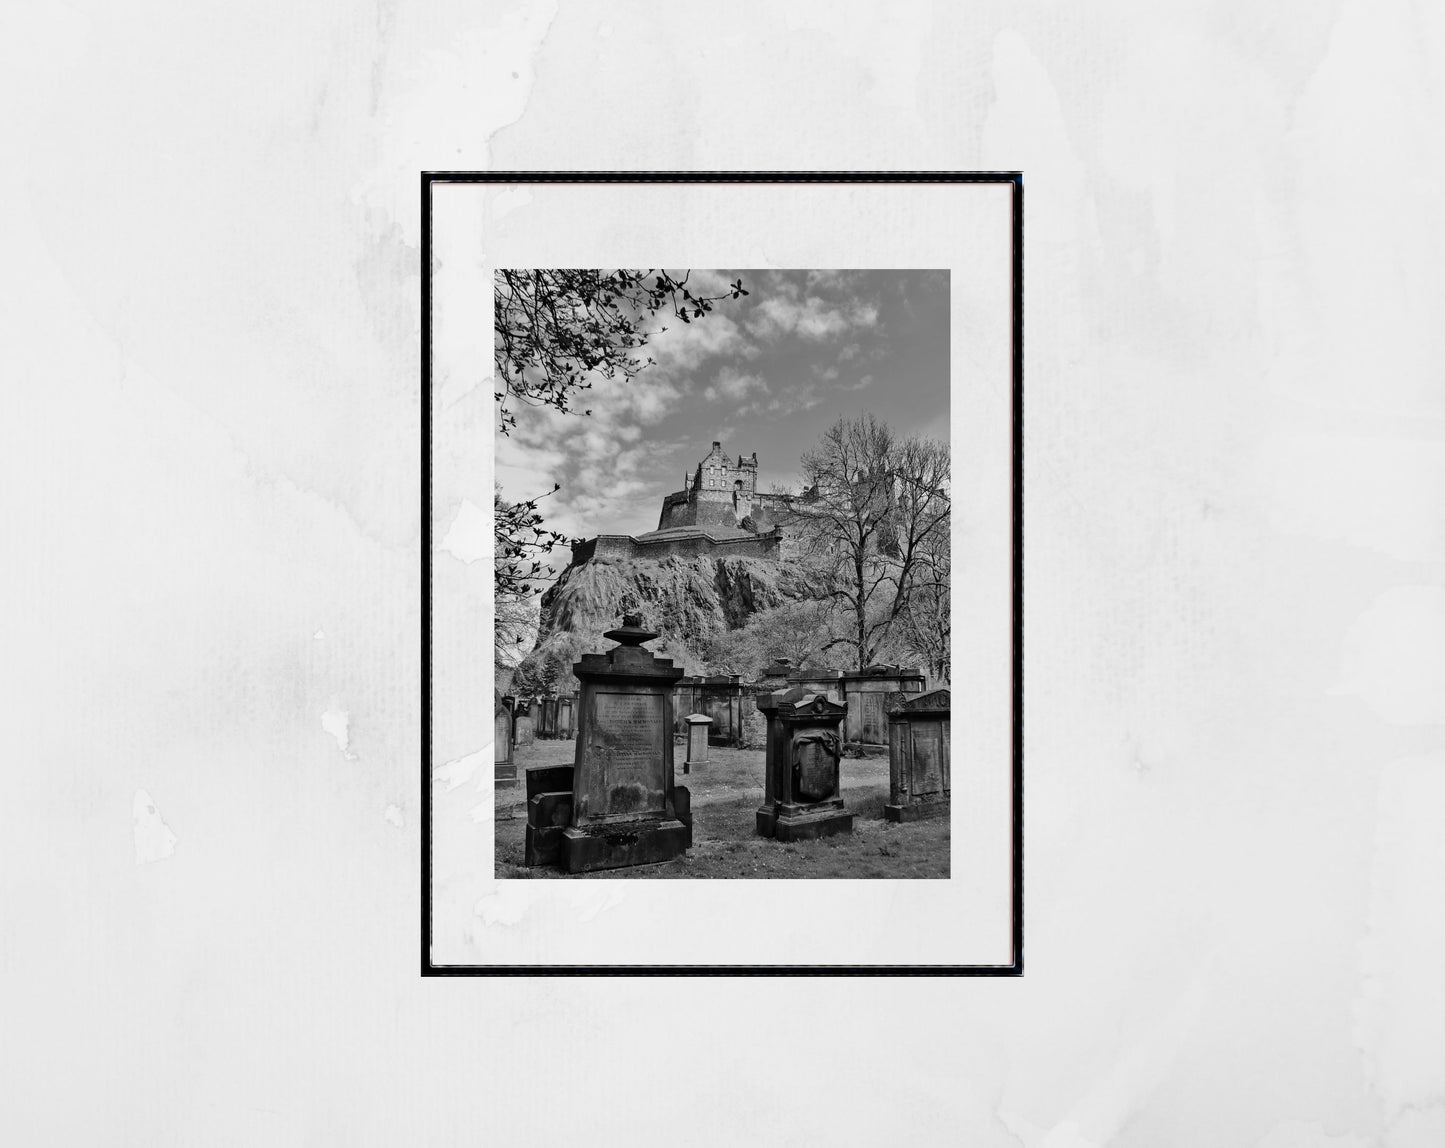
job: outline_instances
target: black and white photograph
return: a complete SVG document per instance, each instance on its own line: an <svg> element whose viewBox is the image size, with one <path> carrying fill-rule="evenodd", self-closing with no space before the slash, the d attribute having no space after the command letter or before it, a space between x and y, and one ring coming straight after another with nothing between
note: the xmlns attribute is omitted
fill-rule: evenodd
<svg viewBox="0 0 1445 1148"><path fill-rule="evenodd" d="M660 942L684 964L788 964L790 954L829 964L869 951L877 964L1018 967L1019 533L1018 179L1007 174L868 181L848 174L779 178L528 177L434 172L423 189L433 226L429 290L432 501L429 868L431 946L442 969L526 964L542 953L635 964L643 946L599 940L603 930L549 924L545 909L610 886L640 915L638 894L692 916L743 897L752 928L709 944L708 928ZM659 258L720 249L777 256L791 248L835 257L802 263ZM908 927L859 939L846 918L871 899ZM819 917L801 943L773 928L780 898Z"/></svg>
<svg viewBox="0 0 1445 1148"><path fill-rule="evenodd" d="M948 272L935 270L504 269L496 272L495 765L498 876L603 875L692 878L932 878L949 876L950 505Z"/></svg>

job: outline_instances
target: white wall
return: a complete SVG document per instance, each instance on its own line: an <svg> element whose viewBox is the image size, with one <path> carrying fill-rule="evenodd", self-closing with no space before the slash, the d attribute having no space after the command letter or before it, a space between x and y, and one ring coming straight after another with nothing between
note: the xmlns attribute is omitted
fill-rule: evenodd
<svg viewBox="0 0 1445 1148"><path fill-rule="evenodd" d="M6 856L0 886L6 1140L16 1143L478 1143L564 1126L588 1142L806 1143L820 1107L833 1142L1100 1145L1406 1146L1445 1140L1441 807L1445 807L1445 546L1441 291L1441 9L1391 0L1193 5L782 5L196 4L75 2L10 6L0 17L0 193L6 230L0 339L9 401L0 429L5 498ZM429 981L418 979L419 739L418 170L440 168L1022 168L1027 192L1027 976L1016 981ZM452 427L488 426L483 394L451 410ZM438 571L438 593L468 594L461 562ZM436 509L438 539L458 511Z"/></svg>

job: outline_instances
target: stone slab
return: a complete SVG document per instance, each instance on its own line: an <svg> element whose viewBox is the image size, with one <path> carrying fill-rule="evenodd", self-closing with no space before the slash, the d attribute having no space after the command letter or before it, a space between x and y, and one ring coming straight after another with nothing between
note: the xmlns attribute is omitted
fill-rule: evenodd
<svg viewBox="0 0 1445 1148"><path fill-rule="evenodd" d="M941 723L914 721L911 725L911 782L909 789L915 798L924 798L939 794L943 788L944 739Z"/></svg>
<svg viewBox="0 0 1445 1148"><path fill-rule="evenodd" d="M561 864L569 874L669 861L682 855L692 845L692 829L677 819L662 821L639 821L628 825L614 824L586 828L570 827L563 831Z"/></svg>
<svg viewBox="0 0 1445 1148"><path fill-rule="evenodd" d="M518 784L517 767L513 764L496 764L494 768L494 788L508 788Z"/></svg>
<svg viewBox="0 0 1445 1148"><path fill-rule="evenodd" d="M527 811L528 824L538 828L565 827L570 823L572 810L572 795L570 791L561 793L541 793L529 799Z"/></svg>
<svg viewBox="0 0 1445 1148"><path fill-rule="evenodd" d="M885 820L902 823L948 816L950 809L950 803L947 799L937 801L923 801L902 805L889 804L884 806Z"/></svg>
<svg viewBox="0 0 1445 1148"><path fill-rule="evenodd" d="M539 827L529 824L526 827L524 850L524 865L528 867L553 866L561 864L565 827L561 826Z"/></svg>
<svg viewBox="0 0 1445 1148"><path fill-rule="evenodd" d="M834 755L819 742L799 741L794 748L796 759L794 790L798 797L805 801L817 801L832 798L837 790L836 774L837 766Z"/></svg>
<svg viewBox="0 0 1445 1148"><path fill-rule="evenodd" d="M549 767L534 767L526 769L527 796L529 800L540 793L549 792L571 792L573 788L574 766L551 766Z"/></svg>
<svg viewBox="0 0 1445 1148"><path fill-rule="evenodd" d="M660 812L664 809L666 764L664 738L671 738L664 726L665 698L659 693L635 693L616 688L596 691L593 696L594 711L584 751L590 785L581 809L590 817Z"/></svg>

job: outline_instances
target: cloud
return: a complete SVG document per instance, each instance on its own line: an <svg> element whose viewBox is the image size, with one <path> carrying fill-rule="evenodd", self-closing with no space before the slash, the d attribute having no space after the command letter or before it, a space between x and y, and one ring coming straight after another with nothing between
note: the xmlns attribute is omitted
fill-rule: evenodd
<svg viewBox="0 0 1445 1148"><path fill-rule="evenodd" d="M750 409L754 413L766 413L778 417L782 417L801 411L807 411L823 403L826 398L824 391L816 382L809 381L784 391L764 404L760 400L754 403Z"/></svg>
<svg viewBox="0 0 1445 1148"><path fill-rule="evenodd" d="M874 382L874 376L870 374L865 374L859 378L856 382L849 384L845 384L842 389L850 391L858 391L866 388Z"/></svg>
<svg viewBox="0 0 1445 1148"><path fill-rule="evenodd" d="M829 381L836 380L839 376L839 369L835 366L830 366L826 368L821 368L817 364L813 364L812 371L815 377L825 381Z"/></svg>
<svg viewBox="0 0 1445 1148"><path fill-rule="evenodd" d="M705 388L703 395L710 403L720 398L733 402L737 402L756 390L767 394L769 390L768 382L760 376L741 372L730 366L721 369L712 384Z"/></svg>
<svg viewBox="0 0 1445 1148"><path fill-rule="evenodd" d="M871 328L877 324L878 312L876 305L856 300L840 304L830 304L818 296L810 295L800 300L780 293L766 299L755 306L745 326L755 337L772 342L792 332L805 339L819 341L841 336L857 328Z"/></svg>
<svg viewBox="0 0 1445 1148"><path fill-rule="evenodd" d="M759 350L745 335L735 320L716 310L700 319L686 324L667 311L658 316L650 332L650 341L646 350L656 361L657 367L676 372L693 372L710 358L725 355L757 356Z"/></svg>
<svg viewBox="0 0 1445 1148"><path fill-rule="evenodd" d="M859 343L851 343L846 345L839 351L838 358L839 363L847 362L857 356L861 349Z"/></svg>
<svg viewBox="0 0 1445 1148"><path fill-rule="evenodd" d="M826 290L850 290L864 278L865 272L860 270L815 270L807 272L806 285L810 291L817 287Z"/></svg>

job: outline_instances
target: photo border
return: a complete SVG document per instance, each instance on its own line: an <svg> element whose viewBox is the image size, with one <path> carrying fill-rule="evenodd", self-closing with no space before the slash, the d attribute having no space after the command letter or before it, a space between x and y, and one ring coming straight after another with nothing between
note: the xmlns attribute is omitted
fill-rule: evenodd
<svg viewBox="0 0 1445 1148"><path fill-rule="evenodd" d="M421 474L422 566L421 698L422 704L421 966L422 977L457 976L1021 976L1023 972L1023 192L1022 172L534 172L422 171L421 176ZM436 965L432 963L432 576L432 281L433 265L432 186L438 183L507 184L550 183L980 183L1012 184L1012 510L1012 905L1012 964L1002 965Z"/></svg>

